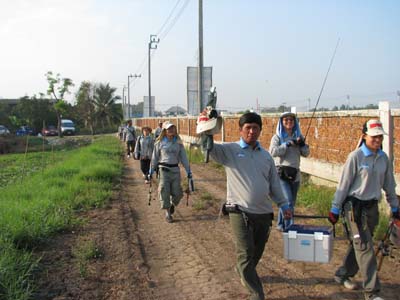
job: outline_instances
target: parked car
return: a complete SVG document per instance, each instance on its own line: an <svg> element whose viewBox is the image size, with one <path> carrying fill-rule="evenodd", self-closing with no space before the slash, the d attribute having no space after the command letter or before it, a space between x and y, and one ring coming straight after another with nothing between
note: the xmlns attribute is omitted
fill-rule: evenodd
<svg viewBox="0 0 400 300"><path fill-rule="evenodd" d="M42 134L44 136L56 136L58 135L58 131L56 127L52 125L50 125L47 127L42 129L41 135Z"/></svg>
<svg viewBox="0 0 400 300"><path fill-rule="evenodd" d="M1 125L0 126L0 135L6 135L10 134L10 131L5 126Z"/></svg>
<svg viewBox="0 0 400 300"><path fill-rule="evenodd" d="M27 126L22 126L16 131L16 135L19 136L34 135L34 133L33 129Z"/></svg>
<svg viewBox="0 0 400 300"><path fill-rule="evenodd" d="M61 131L63 135L74 135L75 133L75 126L73 122L73 121L66 119L62 119L61 122Z"/></svg>

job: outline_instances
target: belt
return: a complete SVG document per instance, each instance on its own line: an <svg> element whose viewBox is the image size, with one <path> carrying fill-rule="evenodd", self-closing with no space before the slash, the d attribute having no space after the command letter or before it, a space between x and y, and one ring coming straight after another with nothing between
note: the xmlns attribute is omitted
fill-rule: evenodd
<svg viewBox="0 0 400 300"><path fill-rule="evenodd" d="M163 167L171 168L174 167L178 167L178 164L171 164L163 163L159 163L160 166Z"/></svg>

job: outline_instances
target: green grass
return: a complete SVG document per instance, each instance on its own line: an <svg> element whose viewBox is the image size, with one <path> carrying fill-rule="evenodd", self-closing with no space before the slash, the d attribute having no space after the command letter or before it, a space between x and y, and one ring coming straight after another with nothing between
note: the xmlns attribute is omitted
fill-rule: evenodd
<svg viewBox="0 0 400 300"><path fill-rule="evenodd" d="M197 164L204 164L205 156L205 155L201 150L199 147L186 147L186 153L190 163ZM224 170L224 166L212 160L210 156L209 163L213 168L220 170Z"/></svg>
<svg viewBox="0 0 400 300"><path fill-rule="evenodd" d="M42 147L43 142L42 138L34 137L29 137L29 147L27 155L19 153L20 154L14 154L0 155L0 188L4 187L10 184L22 182L36 173L44 170L45 168L63 161L75 153L73 150L90 143L88 139L64 140L62 145L51 146L47 141L44 148ZM18 137L15 139L22 139L26 140L26 137Z"/></svg>
<svg viewBox="0 0 400 300"><path fill-rule="evenodd" d="M314 210L315 214L322 215L328 215L329 211L330 211L331 205L335 191L335 188L327 187L323 186L319 186L312 184L307 180L306 176L303 176L303 181L300 187L297 198L297 206L301 206L306 208L310 208Z"/></svg>
<svg viewBox="0 0 400 300"><path fill-rule="evenodd" d="M84 278L87 277L87 271L88 273L87 267L90 260L97 259L101 258L103 256L103 252L101 250L93 240L80 240L77 244L77 245L72 251L72 253L76 260L79 270L80 276Z"/></svg>
<svg viewBox="0 0 400 300"><path fill-rule="evenodd" d="M193 202L193 209L196 210L204 210L210 207L215 203L215 199L209 192L205 191L206 192L202 192L201 196L197 200Z"/></svg>
<svg viewBox="0 0 400 300"><path fill-rule="evenodd" d="M101 206L110 198L115 180L122 174L122 156L123 150L117 138L98 138L89 146L71 151L64 151L65 158L45 168L40 172L33 172L22 181L0 188L0 241L4 241L1 243L0 272L6 269L15 271L0 275L0 300L12 300L29 299L24 295L30 295L32 288L31 280L25 283L36 263L30 257L30 251L37 245L58 232L74 226L77 222L75 211ZM17 257L25 258L22 262Z"/></svg>

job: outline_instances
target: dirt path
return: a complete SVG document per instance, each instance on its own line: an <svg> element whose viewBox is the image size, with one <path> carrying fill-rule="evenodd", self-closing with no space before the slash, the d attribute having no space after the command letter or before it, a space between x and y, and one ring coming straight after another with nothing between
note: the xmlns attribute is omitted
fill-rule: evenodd
<svg viewBox="0 0 400 300"><path fill-rule="evenodd" d="M196 165L192 166L196 188L196 193L190 196L189 206L186 206L186 195L178 207L172 224L166 223L153 187L153 199L149 207L147 201L149 185L145 185L137 161L127 159L121 185L115 190L115 197L106 208L93 210L85 215L88 222L77 231L63 234L37 253L43 257L39 291L35 299L105 299L109 300L142 299L168 300L183 299L247 299L247 294L233 269L235 259L234 246L228 220L224 218L218 218L218 204L203 210L194 210L191 204L202 201L202 195L208 194L214 202L222 202L225 197L225 179L220 171L213 169L208 165ZM335 240L334 259L328 264L319 264L296 262L287 262L283 257L281 233L273 229L263 257L258 267L259 274L262 278L267 299L305 300L310 299L335 299L339 300L361 299L361 292L350 292L333 283L332 276L344 252L345 240ZM400 280L399 260L391 259L385 261L381 277L385 299L399 300ZM101 251L101 258L89 261L82 277L74 249L86 241L94 241Z"/></svg>

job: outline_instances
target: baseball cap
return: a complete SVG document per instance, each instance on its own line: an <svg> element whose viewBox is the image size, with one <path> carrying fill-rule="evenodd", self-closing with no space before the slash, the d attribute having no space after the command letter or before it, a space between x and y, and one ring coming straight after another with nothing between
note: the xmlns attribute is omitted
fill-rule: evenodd
<svg viewBox="0 0 400 300"><path fill-rule="evenodd" d="M370 136L387 135L387 133L383 130L382 123L378 120L369 120L365 125L364 129L364 133Z"/></svg>
<svg viewBox="0 0 400 300"><path fill-rule="evenodd" d="M169 121L165 121L163 124L162 128L165 129L167 129L171 127L172 126L176 126L174 124Z"/></svg>

